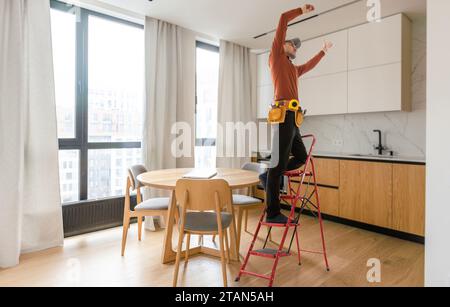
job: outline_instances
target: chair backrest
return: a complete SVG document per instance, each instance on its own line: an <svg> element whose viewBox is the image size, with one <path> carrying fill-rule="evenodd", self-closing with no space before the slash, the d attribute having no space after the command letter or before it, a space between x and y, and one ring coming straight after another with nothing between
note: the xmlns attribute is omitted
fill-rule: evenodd
<svg viewBox="0 0 450 307"><path fill-rule="evenodd" d="M140 187L140 184L138 180L137 179L138 176L148 171L147 170L144 165L134 165L128 169L128 176L130 180L130 185L133 191Z"/></svg>
<svg viewBox="0 0 450 307"><path fill-rule="evenodd" d="M232 205L232 196L230 186L225 180L219 179L204 180L184 179L177 180L176 191L176 197L181 207L181 208L192 211L216 211L216 202L218 202L219 207L221 210L225 207L229 206L230 209Z"/></svg>
<svg viewBox="0 0 450 307"><path fill-rule="evenodd" d="M266 169L265 165L261 163L256 163L252 162L250 163L245 163L242 167L243 170L252 171L256 172L260 174L263 174L266 170Z"/></svg>

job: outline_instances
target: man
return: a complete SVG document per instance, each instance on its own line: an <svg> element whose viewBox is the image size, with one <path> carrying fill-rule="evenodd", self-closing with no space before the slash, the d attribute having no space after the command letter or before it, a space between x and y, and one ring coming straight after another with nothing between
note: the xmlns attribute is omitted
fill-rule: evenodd
<svg viewBox="0 0 450 307"><path fill-rule="evenodd" d="M300 8L289 11L283 14L280 19L271 51L269 63L275 91L275 102L281 104L285 104L294 99L298 100L298 78L313 69L325 55L332 46L331 42L325 42L322 50L314 57L304 65L296 66L292 62L296 57L296 53L301 44L300 39L286 40L288 23L301 15L311 12L315 9L313 5L308 4ZM260 178L262 183L266 190L267 212L267 222L271 223L284 224L288 223L288 218L281 213L280 202L280 184L285 171L297 169L306 163L307 156L307 152L302 140L300 133L295 121L295 112L287 111L285 122L276 126L272 146L272 163L267 173L263 174ZM289 159L292 152L293 158Z"/></svg>

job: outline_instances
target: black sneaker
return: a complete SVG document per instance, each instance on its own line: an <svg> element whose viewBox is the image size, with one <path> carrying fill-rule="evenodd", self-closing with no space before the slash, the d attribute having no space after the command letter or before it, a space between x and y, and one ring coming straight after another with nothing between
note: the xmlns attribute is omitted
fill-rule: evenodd
<svg viewBox="0 0 450 307"><path fill-rule="evenodd" d="M280 214L277 215L273 217L267 217L266 220L267 223L276 224L287 224L289 220L286 216L280 213Z"/></svg>

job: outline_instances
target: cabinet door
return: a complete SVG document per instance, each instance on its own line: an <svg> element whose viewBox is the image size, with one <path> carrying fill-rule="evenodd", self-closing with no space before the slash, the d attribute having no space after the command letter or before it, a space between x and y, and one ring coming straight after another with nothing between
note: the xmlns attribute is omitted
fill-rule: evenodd
<svg viewBox="0 0 450 307"><path fill-rule="evenodd" d="M314 69L306 74L304 77L308 78L348 71L347 70L347 66L348 34L348 30L344 30L336 33L310 40L304 42L298 52L298 56L295 62L298 65L304 64L317 54L323 47L324 41L331 41L334 45L332 51L328 53Z"/></svg>
<svg viewBox="0 0 450 307"><path fill-rule="evenodd" d="M338 217L339 215L339 190L335 188L318 187L319 199L320 203L321 213ZM308 198L310 197L313 191L313 186L304 184L301 189L301 195L305 195L305 191ZM298 183L293 183L292 187L296 192L298 188ZM316 205L318 204L314 195L311 197L311 201ZM317 211L314 207L310 206L306 208L315 212ZM297 207L301 207L301 202L297 203ZM306 191L306 186L308 188Z"/></svg>
<svg viewBox="0 0 450 307"><path fill-rule="evenodd" d="M313 159L316 173L316 179L318 184L333 187L339 187L339 160L335 159L315 158ZM311 165L308 169L311 170Z"/></svg>
<svg viewBox="0 0 450 307"><path fill-rule="evenodd" d="M422 236L426 235L425 234L425 166L395 164L393 167L393 226L395 230Z"/></svg>
<svg viewBox="0 0 450 307"><path fill-rule="evenodd" d="M319 196L321 209L321 213L330 215L338 217L340 213L339 212L339 191L340 190L331 188L319 187Z"/></svg>
<svg viewBox="0 0 450 307"><path fill-rule="evenodd" d="M257 56L257 86L260 86L272 84L271 76L270 72L269 63L269 53L264 53Z"/></svg>
<svg viewBox="0 0 450 307"><path fill-rule="evenodd" d="M349 72L348 79L348 113L354 113L378 112L397 111L402 111L402 68L401 63L374 67Z"/></svg>
<svg viewBox="0 0 450 307"><path fill-rule="evenodd" d="M274 89L272 84L267 84L269 85L258 86L257 91L257 115L258 119L263 119L267 118L268 112L274 98Z"/></svg>
<svg viewBox="0 0 450 307"><path fill-rule="evenodd" d="M348 112L347 97L347 72L305 79L300 80L299 93L302 107L307 110L307 116L339 114L344 114Z"/></svg>
<svg viewBox="0 0 450 307"><path fill-rule="evenodd" d="M392 177L393 169L392 164L386 163L363 162L357 161L340 161L340 203L339 201L340 216L347 219L378 226L388 228L392 228Z"/></svg>
<svg viewBox="0 0 450 307"><path fill-rule="evenodd" d="M403 15L399 14L391 17L385 18L380 22L373 22L349 29L349 34L348 38L349 46L349 70L364 68L398 62L402 61L402 25Z"/></svg>

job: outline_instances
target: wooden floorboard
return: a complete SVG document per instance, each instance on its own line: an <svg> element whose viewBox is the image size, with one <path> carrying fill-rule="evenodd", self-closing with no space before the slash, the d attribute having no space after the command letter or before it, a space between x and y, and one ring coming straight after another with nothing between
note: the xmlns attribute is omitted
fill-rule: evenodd
<svg viewBox="0 0 450 307"><path fill-rule="evenodd" d="M0 270L0 286L168 286L172 285L173 265L164 265L160 263L164 231L151 232L145 231L142 242L137 242L137 225L132 225L129 234L125 258L120 256L121 228L113 229L66 239L65 246L22 256L20 265L12 269ZM364 286L424 286L424 245L402 240L331 222L325 222L325 228L331 271L326 272L321 255L303 254L301 267L297 263L297 256L283 258L280 262L274 286ZM180 269L179 285L192 287L209 286L222 286L222 281L220 260L210 257L201 255L192 257L187 265L182 262ZM318 223L312 217L303 217L300 235L302 247L306 249L321 250ZM243 286L249 287L266 286L266 281L256 279L252 277L243 277L239 283L233 282L241 264L233 261L228 267L228 275L229 285L234 287ZM372 284L367 281L367 261L372 258L381 260L381 283ZM266 259L252 258L248 268L265 274L270 271L272 262ZM252 238L249 234L243 233L241 248L241 256L245 253ZM257 221L257 215L253 213L250 217L249 228L255 229ZM274 240L278 240L282 233L274 230ZM213 245L210 238L205 238L205 244ZM197 238L193 237L191 241L197 243Z"/></svg>

